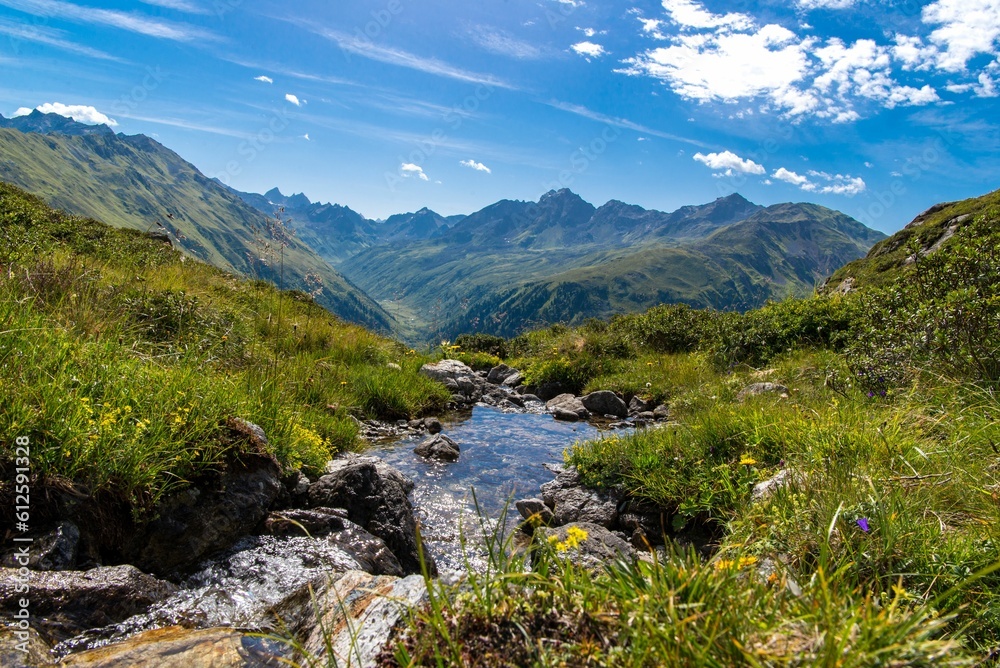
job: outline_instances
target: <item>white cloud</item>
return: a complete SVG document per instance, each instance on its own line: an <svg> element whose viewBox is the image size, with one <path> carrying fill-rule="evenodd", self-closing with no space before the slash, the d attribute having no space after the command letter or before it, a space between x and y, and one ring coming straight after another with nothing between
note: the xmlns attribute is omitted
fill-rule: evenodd
<svg viewBox="0 0 1000 668"><path fill-rule="evenodd" d="M421 167L412 163L403 163L400 167L401 174L405 177L415 176L424 181L429 181L429 177L426 175Z"/></svg>
<svg viewBox="0 0 1000 668"><path fill-rule="evenodd" d="M211 11L187 0L140 0L145 4L157 6L193 14L208 15Z"/></svg>
<svg viewBox="0 0 1000 668"><path fill-rule="evenodd" d="M744 159L733 153L727 150L721 153L711 153L707 154L697 153L693 156L694 160L703 164L714 170L725 170L729 176L734 172L739 172L748 174L761 175L765 174L765 170L763 166L749 159Z"/></svg>
<svg viewBox="0 0 1000 668"><path fill-rule="evenodd" d="M301 106L303 102L299 99L296 95L288 93L289 94L285 94L284 99L290 103L296 106Z"/></svg>
<svg viewBox="0 0 1000 668"><path fill-rule="evenodd" d="M660 29L664 26L665 22L657 19L646 19L640 16L638 19L642 24L643 28L643 32L658 40L667 40L667 35Z"/></svg>
<svg viewBox="0 0 1000 668"><path fill-rule="evenodd" d="M715 29L719 28L744 30L751 29L754 25L753 18L745 14L731 13L724 15L713 14L700 3L693 0L663 0L662 4L672 21L683 28L690 29Z"/></svg>
<svg viewBox="0 0 1000 668"><path fill-rule="evenodd" d="M307 133L303 135L303 137L306 141L310 141L310 137L308 133Z"/></svg>
<svg viewBox="0 0 1000 668"><path fill-rule="evenodd" d="M269 84L273 84L274 82L272 78L265 75L261 75L261 76L254 77L254 80Z"/></svg>
<svg viewBox="0 0 1000 668"><path fill-rule="evenodd" d="M126 12L83 6L61 0L0 0L0 4L19 11L42 17L84 23L106 25L152 37L184 42L193 41L219 41L218 36L208 31L184 24L160 21L134 12Z"/></svg>
<svg viewBox="0 0 1000 668"><path fill-rule="evenodd" d="M796 0L796 4L802 9L806 10L823 9L834 9L832 10L852 8L856 3L856 0Z"/></svg>
<svg viewBox="0 0 1000 668"><path fill-rule="evenodd" d="M368 39L329 29L317 29L312 23L298 22L302 27L314 31L321 36L336 43L344 52L360 56L371 60L470 83L481 84L515 90L515 86L495 77L465 70L432 58L423 57L404 51L381 46ZM11 0L0 0L1 3Z"/></svg>
<svg viewBox="0 0 1000 668"><path fill-rule="evenodd" d="M43 113L54 113L85 124L98 125L102 124L114 127L118 125L117 121L98 111L95 107L87 105L67 105L57 102L38 105L35 109ZM33 110L29 108L23 107L14 112L13 117L29 115Z"/></svg>
<svg viewBox="0 0 1000 668"><path fill-rule="evenodd" d="M471 159L467 160L460 161L461 165L475 170L480 171L487 173L491 173L491 169L481 162L477 162Z"/></svg>
<svg viewBox="0 0 1000 668"><path fill-rule="evenodd" d="M530 43L518 39L503 31L483 26L479 26L471 31L472 38L478 45L490 52L497 54L524 60L530 60L542 58L544 54L542 49Z"/></svg>
<svg viewBox="0 0 1000 668"><path fill-rule="evenodd" d="M578 54L590 59L602 56L608 53L602 45L588 41L584 41L572 45L571 49Z"/></svg>
<svg viewBox="0 0 1000 668"><path fill-rule="evenodd" d="M1000 37L1000 0L938 0L922 8L922 20L925 24L938 26L929 36L930 41L942 50L937 54L936 63L939 68L946 71L957 72L965 70L970 59L980 54L997 54L997 41Z"/></svg>
<svg viewBox="0 0 1000 668"><path fill-rule="evenodd" d="M866 190L867 186L862 178L839 174L835 175L815 170L807 171L808 177L781 167L772 174L772 178L794 185L807 192L842 195L852 197Z"/></svg>

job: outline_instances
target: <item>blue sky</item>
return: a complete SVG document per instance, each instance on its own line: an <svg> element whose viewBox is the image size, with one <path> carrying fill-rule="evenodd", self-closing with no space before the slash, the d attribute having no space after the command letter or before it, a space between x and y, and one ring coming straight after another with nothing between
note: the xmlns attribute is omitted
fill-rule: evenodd
<svg viewBox="0 0 1000 668"><path fill-rule="evenodd" d="M444 214L469 213L501 198L534 199L551 188L568 187L599 206L611 198L667 211L737 192L761 204L806 200L837 208L882 231L895 231L932 203L978 195L1000 187L1000 0L678 0L615 2L588 0L359 0L335 2L248 0L0 0L0 112L7 116L39 107L91 121L108 119L118 132L150 134L207 173L245 191L305 192L311 199L345 204L372 218L427 206Z"/></svg>

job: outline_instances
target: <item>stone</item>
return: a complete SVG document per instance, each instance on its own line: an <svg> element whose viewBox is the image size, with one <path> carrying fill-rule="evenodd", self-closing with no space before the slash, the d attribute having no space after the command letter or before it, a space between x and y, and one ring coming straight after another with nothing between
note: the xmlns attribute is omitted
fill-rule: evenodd
<svg viewBox="0 0 1000 668"><path fill-rule="evenodd" d="M2 566L9 568L17 568L24 566L34 570L45 571L56 571L71 570L76 567L80 538L80 530L73 522L63 520L56 527L38 536L34 536L31 544L27 560L23 563L16 558L17 550L13 549L4 556Z"/></svg>
<svg viewBox="0 0 1000 668"><path fill-rule="evenodd" d="M436 434L440 433L443 429L442 425L439 419L435 417L429 417L424 419L423 423L428 433L432 434Z"/></svg>
<svg viewBox="0 0 1000 668"><path fill-rule="evenodd" d="M619 500L617 496L609 493L584 487L576 470L571 467L558 474L556 479L541 486L543 502L553 510L553 523L556 527L576 522L586 522L608 527L612 526L618 518L617 508Z"/></svg>
<svg viewBox="0 0 1000 668"><path fill-rule="evenodd" d="M631 414L637 414L652 410L655 406L655 402L650 401L646 401L635 395L631 400L628 407Z"/></svg>
<svg viewBox="0 0 1000 668"><path fill-rule="evenodd" d="M404 574L421 573L420 558L416 536L416 522L408 495L414 483L393 468L373 457L349 457L330 462L327 468L329 472L310 486L309 501L311 507L325 507L346 508L349 519L366 531L383 540L401 564ZM435 571L433 559L426 554L427 567Z"/></svg>
<svg viewBox="0 0 1000 668"><path fill-rule="evenodd" d="M522 384L524 380L524 375L519 371L515 371L515 372L503 380L504 381L500 384L504 387L509 388L515 388Z"/></svg>
<svg viewBox="0 0 1000 668"><path fill-rule="evenodd" d="M162 575L170 574L193 567L211 553L227 548L240 538L254 532L266 517L281 488L278 465L270 457L244 456L241 462L232 464L216 481L186 488L164 499L157 507L157 517L143 528L130 543L126 552L128 560L143 570Z"/></svg>
<svg viewBox="0 0 1000 668"><path fill-rule="evenodd" d="M414 482L400 471L380 458L373 456L359 455L355 453L346 453L327 463L324 473L329 475L355 463L372 463L376 468L378 475L391 480L402 487L407 495L414 490Z"/></svg>
<svg viewBox="0 0 1000 668"><path fill-rule="evenodd" d="M281 537L294 536L305 536L320 537L344 529L348 514L346 510L339 508L329 508L320 507L309 509L293 509L271 512L265 522L263 534Z"/></svg>
<svg viewBox="0 0 1000 668"><path fill-rule="evenodd" d="M789 389L782 385L770 382L759 382L747 386L737 394L736 400L740 402L744 401L749 397L767 394L778 394L787 395Z"/></svg>
<svg viewBox="0 0 1000 668"><path fill-rule="evenodd" d="M277 628L286 629L297 639L306 656L291 657L299 661L308 657L308 665L331 665L368 667L380 665L376 659L406 615L408 610L420 605L428 597L424 579L416 574L403 578L370 575L359 571L350 571L336 578L326 578L299 592L295 598L281 604L273 613Z"/></svg>
<svg viewBox="0 0 1000 668"><path fill-rule="evenodd" d="M272 666L284 665L277 660L283 647L230 628L215 628L194 630L176 626L171 626L141 633L122 642L68 656L59 664L60 668L133 668L137 666L155 666L159 668L246 668L250 666Z"/></svg>
<svg viewBox="0 0 1000 668"><path fill-rule="evenodd" d="M30 578L30 609L32 618L40 629L49 629L63 638L68 637L87 629L117 623L137 614L144 613L150 606L175 592L177 588L172 584L143 573L130 564L110 567L100 567L85 571L44 571L32 572ZM19 580L15 569L0 569L0 613L7 617L20 609L19 600L25 595L16 590Z"/></svg>
<svg viewBox="0 0 1000 668"><path fill-rule="evenodd" d="M759 502L766 500L773 496L778 490L787 486L791 480L791 475L789 469L783 469L771 478L756 484L752 491L752 501Z"/></svg>
<svg viewBox="0 0 1000 668"><path fill-rule="evenodd" d="M553 546L564 558L590 569L601 570L607 564L619 559L634 560L636 556L635 549L619 536L602 526L586 522L575 522L570 524L554 528L541 527L538 531L539 538ZM559 543L566 543L572 528L575 535L586 535L577 546L564 550L559 550Z"/></svg>
<svg viewBox="0 0 1000 668"><path fill-rule="evenodd" d="M499 385L504 383L506 379L518 373L517 370L505 364L500 364L500 365L493 367L489 372L486 378L487 382L495 385Z"/></svg>
<svg viewBox="0 0 1000 668"><path fill-rule="evenodd" d="M562 394L553 398L546 402L546 407L549 412L553 414L556 419L571 421L590 418L590 413L584 406L580 399L571 394Z"/></svg>
<svg viewBox="0 0 1000 668"><path fill-rule="evenodd" d="M437 434L422 442L414 449L414 453L422 457L433 459L440 461L451 462L457 461L460 455L460 447L454 440L447 436L442 434Z"/></svg>
<svg viewBox="0 0 1000 668"><path fill-rule="evenodd" d="M590 412L598 415L612 415L619 418L627 417L628 413L628 408L623 400L613 392L605 390L590 393L582 397L581 400L582 405Z"/></svg>
<svg viewBox="0 0 1000 668"><path fill-rule="evenodd" d="M533 394L539 397L541 401L548 401L566 392L566 388L561 383L555 382L547 382L529 388L521 394L528 393Z"/></svg>
<svg viewBox="0 0 1000 668"><path fill-rule="evenodd" d="M398 364L393 362L386 363L386 367L393 370L402 371L402 367Z"/></svg>
<svg viewBox="0 0 1000 668"><path fill-rule="evenodd" d="M552 511L541 499L533 498L520 500L515 503L515 507L525 521L522 525L522 530L531 535L537 527L543 525L547 526L553 523L554 517Z"/></svg>
<svg viewBox="0 0 1000 668"><path fill-rule="evenodd" d="M541 398L533 394L527 393L519 395L521 399L525 404L530 402L539 403L543 403Z"/></svg>
<svg viewBox="0 0 1000 668"><path fill-rule="evenodd" d="M653 415L654 419L660 420L664 420L669 419L670 415L669 408L665 405L658 405L653 411Z"/></svg>
<svg viewBox="0 0 1000 668"><path fill-rule="evenodd" d="M429 363L422 366L419 373L442 384L453 393L453 398L459 402L475 403L481 397L484 390L485 380L477 375L472 369L460 361L447 359L434 363Z"/></svg>
<svg viewBox="0 0 1000 668"><path fill-rule="evenodd" d="M34 628L19 629L12 626L0 625L0 666L7 668L36 668L53 665L49 647Z"/></svg>

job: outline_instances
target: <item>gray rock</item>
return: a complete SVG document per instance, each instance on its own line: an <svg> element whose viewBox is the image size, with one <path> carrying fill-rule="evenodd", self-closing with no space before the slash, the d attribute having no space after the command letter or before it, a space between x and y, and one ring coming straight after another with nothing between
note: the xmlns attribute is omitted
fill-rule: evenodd
<svg viewBox="0 0 1000 668"><path fill-rule="evenodd" d="M386 367L393 370L401 371L402 367L398 364L393 362L386 363Z"/></svg>
<svg viewBox="0 0 1000 668"><path fill-rule="evenodd" d="M764 501L772 496L780 489L787 486L791 480L791 475L789 469L783 469L771 478L756 484L753 489L752 494L752 501L757 502Z"/></svg>
<svg viewBox="0 0 1000 668"><path fill-rule="evenodd" d="M136 534L126 550L129 560L144 571L165 575L194 566L211 553L228 547L240 538L253 532L266 517L281 488L278 466L270 457L244 456L241 463L232 465L217 481L187 488L164 499L157 507L157 517Z"/></svg>
<svg viewBox="0 0 1000 668"><path fill-rule="evenodd" d="M508 388L515 388L522 384L524 380L524 374L516 370L513 374L504 379L501 385Z"/></svg>
<svg viewBox="0 0 1000 668"><path fill-rule="evenodd" d="M293 509L271 512L265 522L263 533L279 537L298 536L306 536L319 537L343 530L349 521L346 509L317 507L310 509Z"/></svg>
<svg viewBox="0 0 1000 668"><path fill-rule="evenodd" d="M16 548L10 551L3 558L3 566L10 568L16 568L24 566L34 570L45 571L56 571L71 570L76 567L80 536L80 529L70 521L62 521L54 528L39 536L33 537L27 559L18 560Z"/></svg>
<svg viewBox="0 0 1000 668"><path fill-rule="evenodd" d="M526 405L527 402L543 403L541 398L533 394L526 393L520 395L520 397Z"/></svg>
<svg viewBox="0 0 1000 668"><path fill-rule="evenodd" d="M133 566L123 565L111 567L101 567L85 571L60 571L32 572L30 578L30 609L33 620L41 620L39 627L53 629L62 637L68 637L86 629L117 623L137 614L144 613L152 605L176 591L176 586L143 573ZM17 569L0 569L0 613L12 614L20 609L19 600L26 595L16 591L20 581Z"/></svg>
<svg viewBox="0 0 1000 668"><path fill-rule="evenodd" d="M383 463L381 473L376 458L352 457L334 461L328 464L328 473L310 486L309 501L312 507L326 507L345 508L351 521L384 541L399 561L404 573L421 573L416 536L416 523L407 494L412 487L412 482ZM433 558L426 554L427 566L434 572Z"/></svg>
<svg viewBox="0 0 1000 668"><path fill-rule="evenodd" d="M586 537L576 547L559 552L566 558L573 562L594 570L603 569L605 565L619 559L632 560L636 558L635 549L624 540L604 527L586 522L578 522L555 528L538 528L541 539L555 546L566 541L569 535L569 530L573 528L586 533Z"/></svg>
<svg viewBox="0 0 1000 668"><path fill-rule="evenodd" d="M621 418L627 417L628 413L628 408L622 399L612 391L602 390L585 395L581 399L582 404L589 412L599 415L611 415Z"/></svg>
<svg viewBox="0 0 1000 668"><path fill-rule="evenodd" d="M789 390L784 386L779 384L768 382L761 382L752 384L746 387L738 393L736 400L741 402L749 397L767 394L787 394Z"/></svg>
<svg viewBox="0 0 1000 668"><path fill-rule="evenodd" d="M510 377L518 373L517 370L505 364L500 364L500 365L493 367L489 372L486 379L489 383L496 385L502 384Z"/></svg>
<svg viewBox="0 0 1000 668"><path fill-rule="evenodd" d="M648 421L655 420L655 415L653 411L644 411L634 416L639 419Z"/></svg>
<svg viewBox="0 0 1000 668"><path fill-rule="evenodd" d="M526 520L522 526L529 534L533 532L536 527L543 525L551 525L554 519L553 513L543 500L535 498L516 501L515 506L522 517Z"/></svg>
<svg viewBox="0 0 1000 668"><path fill-rule="evenodd" d="M437 434L422 442L414 449L414 453L420 456L441 461L453 462L458 460L460 453L460 447L454 440L447 436L442 434Z"/></svg>
<svg viewBox="0 0 1000 668"><path fill-rule="evenodd" d="M658 405L653 411L653 415L654 419L663 420L669 419L670 415L669 408L665 405Z"/></svg>
<svg viewBox="0 0 1000 668"><path fill-rule="evenodd" d="M590 418L590 413L584 406L580 399L571 394L562 394L546 402L546 408L558 419L571 421Z"/></svg>
<svg viewBox="0 0 1000 668"><path fill-rule="evenodd" d="M439 419L435 417L429 417L424 419L424 426L430 434L437 434L441 432L443 428L441 423Z"/></svg>
<svg viewBox="0 0 1000 668"><path fill-rule="evenodd" d="M543 401L548 401L566 392L566 388L560 383L554 382L540 384L526 389L522 394L527 393L533 394L539 397Z"/></svg>
<svg viewBox="0 0 1000 668"><path fill-rule="evenodd" d="M635 395L631 400L629 404L629 412L635 414L651 411L655 406L655 402L651 401L646 401Z"/></svg>
<svg viewBox="0 0 1000 668"><path fill-rule="evenodd" d="M473 402L478 401L484 392L485 380L477 375L470 367L457 360L443 360L436 363L429 363L422 366L420 370L421 374L443 384L447 389L453 393L453 399L459 402Z"/></svg>
<svg viewBox="0 0 1000 668"><path fill-rule="evenodd" d="M558 474L556 479L541 486L543 502L553 510L553 524L559 526L575 522L587 522L609 527L615 523L618 517L617 507L620 500L617 495L584 487L575 468L570 467Z"/></svg>
<svg viewBox="0 0 1000 668"><path fill-rule="evenodd" d="M327 463L324 473L329 474L336 473L349 466L359 463L370 463L374 465L379 476L389 479L402 487L407 495L411 493L414 487L414 482L408 477L397 469L378 457L373 456L359 455L355 453L345 453Z"/></svg>

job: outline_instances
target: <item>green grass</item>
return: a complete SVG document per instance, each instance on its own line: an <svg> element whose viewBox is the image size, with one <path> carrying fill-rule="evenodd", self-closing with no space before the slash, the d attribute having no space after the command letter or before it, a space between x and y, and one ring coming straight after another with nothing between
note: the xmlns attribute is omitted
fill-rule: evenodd
<svg viewBox="0 0 1000 668"><path fill-rule="evenodd" d="M265 282L240 279L197 261L185 260L179 253L139 232L112 228L95 221L61 214L14 187L0 183L0 369L5 381L0 387L0 432L9 436L0 449L0 469L12 466L15 434L31 438L32 471L40 485L74 484L91 496L127 505L138 519L165 493L219 470L249 447L228 426L237 417L259 424L270 439L269 452L286 471L302 468L317 472L334 453L358 447L356 418L410 418L441 410L449 397L443 387L416 373L425 358L398 343L337 319L302 293L280 292Z"/></svg>

